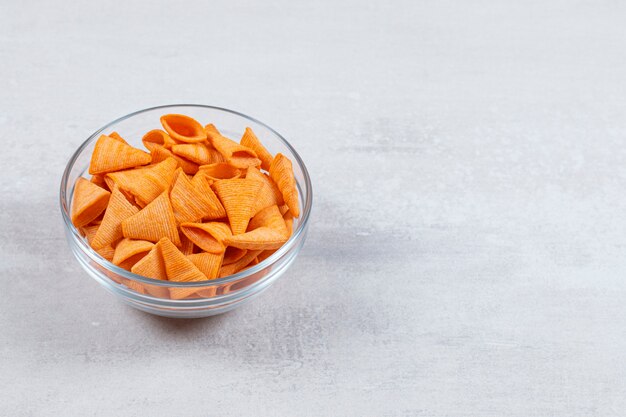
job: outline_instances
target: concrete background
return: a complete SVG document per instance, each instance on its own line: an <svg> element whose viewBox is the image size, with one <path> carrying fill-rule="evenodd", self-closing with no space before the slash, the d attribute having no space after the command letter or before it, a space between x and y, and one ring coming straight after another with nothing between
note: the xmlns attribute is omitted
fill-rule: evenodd
<svg viewBox="0 0 626 417"><path fill-rule="evenodd" d="M626 147L626 4L618 1L335 2L247 1L199 2L112 1L102 2L4 2L0 3L0 278L0 416L338 415L347 416L622 416L626 414ZM207 103L236 109L265 121L289 139L307 163L314 181L315 203L308 242L290 271L264 295L237 311L211 319L180 321L152 317L119 304L82 271L65 244L57 200L59 181L67 159L87 136L111 119L141 108L175 102Z"/></svg>

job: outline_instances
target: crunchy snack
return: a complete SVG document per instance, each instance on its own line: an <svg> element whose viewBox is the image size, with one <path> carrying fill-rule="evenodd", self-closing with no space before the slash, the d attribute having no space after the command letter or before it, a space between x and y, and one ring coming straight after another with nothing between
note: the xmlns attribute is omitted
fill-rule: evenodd
<svg viewBox="0 0 626 417"><path fill-rule="evenodd" d="M177 282L206 281L231 275L260 263L287 242L293 231L293 223L300 213L297 188L290 160L280 153L274 156L268 151L250 128L246 128L239 143L223 136L213 124L203 125L191 117L177 114L161 116L162 129L152 129L143 136L142 141L149 153L132 147L116 132L101 136L96 143L89 168L90 180L81 177L76 181L71 211L72 221L90 245L98 254L122 268L152 279ZM137 292L175 299L215 294L215 286L177 289L123 280L125 285Z"/></svg>

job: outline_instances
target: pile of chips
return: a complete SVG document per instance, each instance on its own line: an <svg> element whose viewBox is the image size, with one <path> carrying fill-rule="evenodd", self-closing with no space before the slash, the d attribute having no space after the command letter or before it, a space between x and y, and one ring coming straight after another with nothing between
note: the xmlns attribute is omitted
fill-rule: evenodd
<svg viewBox="0 0 626 417"><path fill-rule="evenodd" d="M169 113L160 118L163 129L155 129L145 134L141 140L149 152L132 147L116 132L101 136L96 142L89 169L90 179L80 177L75 184L71 213L73 223L98 254L120 267L146 277L177 282L204 281L231 275L257 264L271 255L287 241L292 234L293 220L300 215L298 194L291 161L282 154L271 155L250 128L246 128L239 143L223 136L212 123L204 126L189 116ZM175 300L193 295L195 289L169 288L169 296Z"/></svg>

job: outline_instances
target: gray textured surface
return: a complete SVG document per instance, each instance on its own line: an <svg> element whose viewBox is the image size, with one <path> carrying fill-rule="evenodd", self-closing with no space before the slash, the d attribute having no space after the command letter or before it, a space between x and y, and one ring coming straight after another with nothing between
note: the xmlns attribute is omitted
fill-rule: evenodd
<svg viewBox="0 0 626 417"><path fill-rule="evenodd" d="M296 4L281 0L270 2L173 3L159 6L154 2L3 2L0 6L0 204L2 296L0 302L0 415L23 416L75 415L169 415L524 416L623 416L626 412L626 197L626 6L619 1L439 2L400 2L393 4L328 1ZM287 275L262 296L239 310L216 318L186 322L150 317L119 304L81 271L65 244L56 200L61 173L70 154L94 129L127 112L173 101L216 104L252 114L282 132L300 152L314 179L315 205L308 243Z"/></svg>

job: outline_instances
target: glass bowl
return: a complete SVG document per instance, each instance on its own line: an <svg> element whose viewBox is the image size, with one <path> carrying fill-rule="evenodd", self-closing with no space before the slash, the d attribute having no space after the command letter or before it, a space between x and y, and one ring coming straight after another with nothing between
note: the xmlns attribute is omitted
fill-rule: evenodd
<svg viewBox="0 0 626 417"><path fill-rule="evenodd" d="M264 291L284 273L296 258L305 241L312 204L312 185L305 165L293 147L277 132L260 121L235 111L212 106L184 104L159 106L135 112L115 120L93 133L78 149L69 161L63 174L60 190L60 204L67 239L73 254L90 276L125 303L142 311L162 316L181 318L193 318L210 316L232 310ZM213 123L228 137L238 140L247 126L251 127L271 154L281 152L292 161L301 205L300 219L294 219L292 236L282 247L269 257L253 267L228 277L198 282L177 282L157 280L134 274L113 264L96 253L70 221L70 209L76 180L81 176L88 176L88 167L95 143L100 134L116 131L133 146L143 149L141 138L145 132L160 127L159 117L170 112L192 116L202 123ZM184 299L169 299L169 288L187 289L192 295Z"/></svg>

